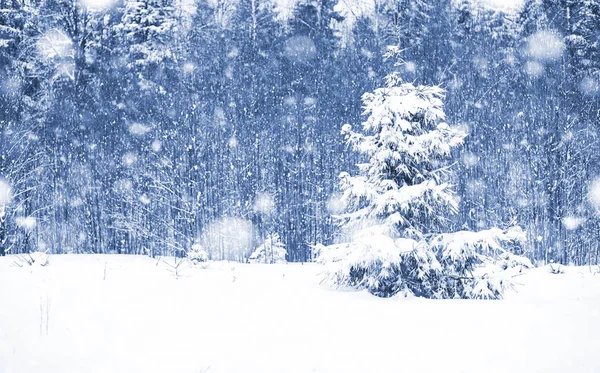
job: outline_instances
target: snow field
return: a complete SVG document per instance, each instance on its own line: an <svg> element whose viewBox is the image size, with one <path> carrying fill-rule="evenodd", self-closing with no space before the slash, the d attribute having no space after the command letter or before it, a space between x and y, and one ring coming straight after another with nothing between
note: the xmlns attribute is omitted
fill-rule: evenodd
<svg viewBox="0 0 600 373"><path fill-rule="evenodd" d="M544 268L535 269L515 279L520 285L502 301L431 300L398 298L382 299L360 292L331 289L319 284L321 267L317 265L210 263L208 268L191 267L177 280L165 264L146 257L126 256L65 255L51 257L49 267L14 267L15 256L0 257L0 373L170 372L174 373L223 372L332 372L438 372L493 373L517 372L600 373L600 274L594 275L596 268L568 267L562 275L552 275Z"/></svg>

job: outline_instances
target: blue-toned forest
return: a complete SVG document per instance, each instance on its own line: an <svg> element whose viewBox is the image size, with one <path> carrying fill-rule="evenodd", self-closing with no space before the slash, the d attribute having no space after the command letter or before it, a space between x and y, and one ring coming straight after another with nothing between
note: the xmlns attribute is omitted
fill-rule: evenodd
<svg viewBox="0 0 600 373"><path fill-rule="evenodd" d="M460 201L458 213L445 220L444 232L521 226L528 236L523 254L535 261L582 265L600 262L600 3L595 0L528 0L518 6L499 9L477 0L288 0L119 0L113 3L70 0L0 0L0 254L45 251L52 253L112 253L158 255L181 255L200 243L212 259L245 260L268 237L277 234L287 251L287 261L311 261L315 243L333 244L340 231L332 215L339 214L340 172L356 173L364 159L347 145L341 128L348 123L358 130L365 119L362 95L385 85L385 77L395 70L404 82L439 87L445 91L443 99L447 122L465 131L464 145L451 153L452 183ZM399 58L384 59L389 45L397 48Z"/></svg>

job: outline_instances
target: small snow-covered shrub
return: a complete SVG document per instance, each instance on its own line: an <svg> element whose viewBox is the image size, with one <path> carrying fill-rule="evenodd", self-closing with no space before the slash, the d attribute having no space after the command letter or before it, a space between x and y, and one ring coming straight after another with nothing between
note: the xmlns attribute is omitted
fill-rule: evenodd
<svg viewBox="0 0 600 373"><path fill-rule="evenodd" d="M549 273L554 274L564 274L564 269L561 264L557 263L551 263L549 266Z"/></svg>
<svg viewBox="0 0 600 373"><path fill-rule="evenodd" d="M194 264L203 263L208 261L208 254L204 248L199 244L194 244L187 253L187 258Z"/></svg>
<svg viewBox="0 0 600 373"><path fill-rule="evenodd" d="M508 251L520 246L525 237L523 234L515 235L515 232L523 232L519 227L514 227L504 231L497 228L475 232L469 231L462 231L434 236L430 243L442 265L446 284L446 297L459 298L488 299L500 299L504 291L511 286L510 278L526 269L534 268L532 264L527 258L516 255Z"/></svg>
<svg viewBox="0 0 600 373"><path fill-rule="evenodd" d="M279 234L275 233L268 235L263 244L261 245L250 255L249 260L252 263L264 263L269 264L282 263L286 263L286 256L287 252L284 245L281 241Z"/></svg>

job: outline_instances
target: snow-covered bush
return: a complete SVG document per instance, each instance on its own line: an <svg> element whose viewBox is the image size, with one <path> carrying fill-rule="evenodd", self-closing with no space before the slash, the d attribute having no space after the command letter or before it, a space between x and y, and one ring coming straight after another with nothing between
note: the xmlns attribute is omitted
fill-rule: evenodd
<svg viewBox="0 0 600 373"><path fill-rule="evenodd" d="M549 266L549 270L548 268L549 273L554 274L564 274L564 268L558 263L551 263Z"/></svg>
<svg viewBox="0 0 600 373"><path fill-rule="evenodd" d="M250 255L249 260L252 263L264 263L268 264L281 263L286 263L286 252L284 244L282 243L278 233L274 233L269 235L268 235L263 244L262 244Z"/></svg>
<svg viewBox="0 0 600 373"><path fill-rule="evenodd" d="M187 258L194 264L203 263L208 261L208 254L204 248L199 244L193 244L189 251L187 253Z"/></svg>
<svg viewBox="0 0 600 373"><path fill-rule="evenodd" d="M459 232L442 234L450 216L458 211L458 200L449 182L450 168L443 164L451 155L453 149L461 145L466 134L446 123L443 108L444 91L438 87L418 86L400 81L397 73L388 77L388 86L363 95L366 119L362 132L355 132L350 125L344 125L341 131L349 145L367 161L359 166L359 175L353 176L345 172L340 173L341 203L345 212L335 217L346 237L346 242L327 246L316 245L317 261L326 265L325 279L336 285L365 289L377 296L388 297L401 292L432 298L472 298L493 299L500 298L509 281L502 272L512 268L522 269L531 266L526 259L515 256L513 252L520 253L524 233L519 227L503 231L496 228L480 232Z"/></svg>
<svg viewBox="0 0 600 373"><path fill-rule="evenodd" d="M507 249L516 246L518 240L525 240L525 235L516 235L515 232L523 232L518 228L514 227L506 231L496 228L477 232L465 231L435 235L430 242L430 247L435 251L443 270L444 287L446 292L445 297L461 298L494 299L500 298L505 289L510 286L510 277L519 273L524 269L529 269L533 267L529 259L515 255Z"/></svg>

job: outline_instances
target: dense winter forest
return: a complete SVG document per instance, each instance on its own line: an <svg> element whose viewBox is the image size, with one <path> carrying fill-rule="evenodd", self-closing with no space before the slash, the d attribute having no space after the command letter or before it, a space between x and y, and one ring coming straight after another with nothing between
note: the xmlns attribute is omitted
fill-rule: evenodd
<svg viewBox="0 0 600 373"><path fill-rule="evenodd" d="M599 263L600 227L600 2L596 0L530 0L500 9L479 0L205 0L0 0L0 254L39 250L54 253L120 253L164 255L188 252L195 243L205 247L211 259L246 260L256 247L276 236L286 248L288 261L311 261L315 243L334 244L340 231L331 216L339 213L339 173L356 174L362 156L348 147L341 129L348 122L357 130L365 119L362 95L384 85L386 76L397 69L404 82L441 87L447 122L467 133L462 147L452 150L452 181L460 199L458 214L445 220L444 231L473 230L520 225L528 235L524 254L535 261L586 264ZM383 59L389 45L399 48L399 59Z"/></svg>

